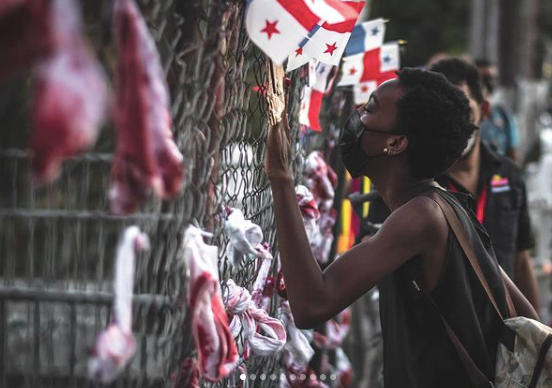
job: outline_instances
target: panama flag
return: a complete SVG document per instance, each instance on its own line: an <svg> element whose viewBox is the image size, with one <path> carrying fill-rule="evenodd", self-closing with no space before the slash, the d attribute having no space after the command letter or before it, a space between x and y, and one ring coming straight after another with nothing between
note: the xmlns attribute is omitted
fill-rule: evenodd
<svg viewBox="0 0 552 388"><path fill-rule="evenodd" d="M345 57L353 56L355 55L364 53L381 47L383 43L385 34L385 21L381 18L370 20L354 27L352 34L345 49Z"/></svg>
<svg viewBox="0 0 552 388"><path fill-rule="evenodd" d="M382 46L380 52L380 61L381 63L379 73L373 73L377 76L370 80L361 79L358 83L355 83L353 88L354 96L354 103L357 105L367 102L372 92L381 84L386 81L397 77L396 71L400 69L400 48L398 42L391 42L393 43L388 43Z"/></svg>
<svg viewBox="0 0 552 388"><path fill-rule="evenodd" d="M323 21L334 24L356 20L358 14L355 10L339 0L249 0L247 7L245 21L247 30L250 38L274 63L281 64L288 57L289 53L297 48L299 43L315 28Z"/></svg>
<svg viewBox="0 0 552 388"><path fill-rule="evenodd" d="M380 56L381 64L380 73L377 79L379 85L380 84L390 79L396 78L396 73L394 73L400 69L400 47L398 42L391 42L393 43L388 43L382 46Z"/></svg>
<svg viewBox="0 0 552 388"><path fill-rule="evenodd" d="M378 85L377 81L366 81L354 85L353 89L354 99L354 105L360 105L366 103L369 99L371 94L376 90Z"/></svg>
<svg viewBox="0 0 552 388"><path fill-rule="evenodd" d="M309 85L305 86L303 90L303 96L299 116L299 123L308 127L316 131L321 132L321 128L319 122L319 116L324 94L328 92L331 87L330 83L328 79L331 73L333 66L314 61L309 64L309 70L314 69L313 77L309 76Z"/></svg>
<svg viewBox="0 0 552 388"><path fill-rule="evenodd" d="M380 48L365 53L344 58L344 62L342 68L342 75L340 80L338 86L356 85L364 81L369 81L373 80L377 81L378 85L385 81L396 77L395 71L400 70L400 51L398 43L394 42L385 44Z"/></svg>
<svg viewBox="0 0 552 388"><path fill-rule="evenodd" d="M289 56L287 67L288 71L296 69L306 63L311 59L316 59L321 62L332 65L338 66L355 24L364 6L364 1L341 1L346 5L350 7L357 13L355 18L341 23L331 24L327 22L317 25Z"/></svg>
<svg viewBox="0 0 552 388"><path fill-rule="evenodd" d="M364 80L374 79L374 74L379 74L381 65L381 49L385 33L385 24L384 20L380 18L356 26L346 47L342 70L342 77L338 86L354 85Z"/></svg>

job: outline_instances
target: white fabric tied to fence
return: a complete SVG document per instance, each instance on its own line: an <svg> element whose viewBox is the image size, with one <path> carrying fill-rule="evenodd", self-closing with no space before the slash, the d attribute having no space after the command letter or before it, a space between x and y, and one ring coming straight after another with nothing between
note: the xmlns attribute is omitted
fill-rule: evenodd
<svg viewBox="0 0 552 388"><path fill-rule="evenodd" d="M322 349L335 350L341 347L345 338L349 332L351 321L351 309L344 309L337 317L326 322L326 335L316 332L314 334L314 342L316 346Z"/></svg>
<svg viewBox="0 0 552 388"><path fill-rule="evenodd" d="M306 187L302 185L298 185L296 188L296 196L304 222L305 228L309 241L313 241L316 235L320 233L318 224L320 217L320 213L316 202L310 190Z"/></svg>
<svg viewBox="0 0 552 388"><path fill-rule="evenodd" d="M321 212L327 211L332 208L334 196L335 196L335 189L337 186L337 176L333 170L324 159L323 155L318 151L314 151L308 155L305 161L305 172L307 176L307 182L306 186L311 190Z"/></svg>
<svg viewBox="0 0 552 388"><path fill-rule="evenodd" d="M269 316L267 312L260 308L256 307L248 290L238 286L231 278L226 283L228 291L226 298L226 305L229 316L232 316L230 327L234 336L237 336L243 328L245 338L249 347L244 354L244 358L248 358L248 349L250 349L256 354L262 356L270 356L275 354L282 350L286 342L286 331L281 321L276 318Z"/></svg>
<svg viewBox="0 0 552 388"><path fill-rule="evenodd" d="M136 347L134 336L132 332L132 305L135 269L135 256L136 252L149 249L149 240L147 235L141 232L137 226L131 226L125 230L117 248L114 279L114 299L112 323L100 333L96 341L92 356L88 363L89 373L91 377L105 383L113 381L135 353Z"/></svg>
<svg viewBox="0 0 552 388"><path fill-rule="evenodd" d="M257 248L259 256L258 259L260 264L256 279L254 283L252 292L251 293L253 301L257 307L267 311L271 310L270 309L271 302L274 289L274 280L269 277L271 271L273 262L273 257L267 244L259 244ZM272 285L269 284L272 280Z"/></svg>
<svg viewBox="0 0 552 388"><path fill-rule="evenodd" d="M249 220L245 220L244 216L241 210L233 208L228 208L229 214L224 224L225 232L229 240L229 242L226 253L226 257L233 268L239 267L244 256L250 259L255 259L258 254L255 247L261 243L263 239L262 229L260 227Z"/></svg>
<svg viewBox="0 0 552 388"><path fill-rule="evenodd" d="M297 368L307 365L314 354L314 350L310 344L310 341L301 329L298 329L295 324L289 303L287 300L283 300L280 305L278 311L278 315L284 324L286 328L288 338L284 350L283 362L286 367L290 367L294 366Z"/></svg>

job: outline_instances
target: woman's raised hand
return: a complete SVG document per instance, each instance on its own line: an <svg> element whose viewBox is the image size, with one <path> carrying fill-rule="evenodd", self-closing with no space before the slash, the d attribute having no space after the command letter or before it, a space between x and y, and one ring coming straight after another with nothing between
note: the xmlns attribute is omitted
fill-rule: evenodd
<svg viewBox="0 0 552 388"><path fill-rule="evenodd" d="M275 65L268 61L267 62L268 85L266 95L269 110L268 119L269 126L268 130L265 157L265 172L270 180L288 179L292 179L291 172L289 166L291 150L290 137L290 131L288 123L287 110L287 97L288 93L289 79L285 77L285 73L282 66Z"/></svg>

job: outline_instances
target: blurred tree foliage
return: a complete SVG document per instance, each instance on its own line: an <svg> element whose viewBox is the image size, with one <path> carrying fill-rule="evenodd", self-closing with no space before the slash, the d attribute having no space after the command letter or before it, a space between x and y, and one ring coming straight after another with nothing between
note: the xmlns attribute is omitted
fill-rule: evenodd
<svg viewBox="0 0 552 388"><path fill-rule="evenodd" d="M419 0L415 1L393 0L372 0L370 19L382 17L391 21L387 24L386 41L392 41L401 39L407 41L406 49L402 56L402 66L422 66L433 54L443 51L453 54L462 54L467 51L470 14L470 1L462 0Z"/></svg>

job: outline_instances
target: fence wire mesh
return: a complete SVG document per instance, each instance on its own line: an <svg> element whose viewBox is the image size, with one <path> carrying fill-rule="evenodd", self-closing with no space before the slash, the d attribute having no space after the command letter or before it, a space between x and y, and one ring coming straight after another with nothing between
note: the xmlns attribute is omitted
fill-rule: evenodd
<svg viewBox="0 0 552 388"><path fill-rule="evenodd" d="M226 238L223 233L223 209L225 205L241 208L246 216L262 227L267 242L274 248L275 236L270 189L263 171L264 148L267 124L267 106L262 96L252 89L266 84L265 57L249 41L243 25L243 0L196 0L177 1L141 0L139 4L160 51L171 94L174 133L176 141L184 156L187 171L182 195L167 203L152 199L130 216L109 215L107 197L114 144L113 128L106 127L93 150L65 162L61 177L55 183L42 187L34 186L29 178L28 122L32 81L24 75L6 82L0 89L0 318L0 387L91 387L97 384L86 378L86 362L96 335L110 322L114 249L124 226L136 224L150 236L152 249L138 258L134 293L133 328L137 341L137 354L113 387L159 387L178 386L187 379L182 370L183 358L196 354L182 297L185 271L179 252L183 229L188 223L195 223L214 234L210 244L219 246L220 279L232 278L241 286L250 287L255 279L254 264L249 264L233 272L225 263ZM80 0L89 38L109 74L113 73L115 56L110 31L111 0L89 1ZM279 373L278 359L251 357L241 365L255 375ZM297 71L292 76L290 107L291 123L297 123L302 79ZM293 169L299 180L303 155L298 125L292 127ZM229 387L239 384L235 374L214 386ZM274 386L274 381L258 381L246 383L258 387Z"/></svg>

